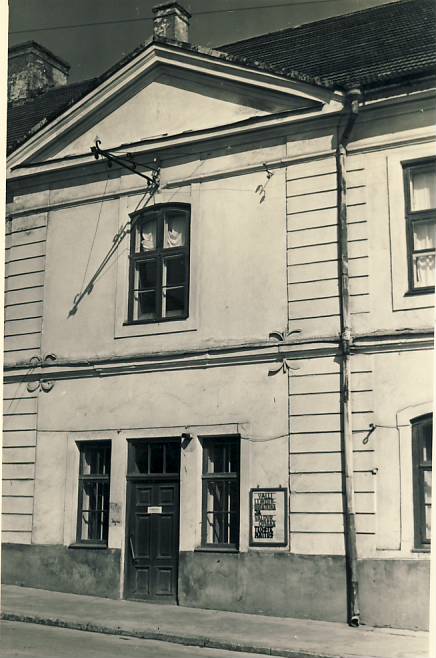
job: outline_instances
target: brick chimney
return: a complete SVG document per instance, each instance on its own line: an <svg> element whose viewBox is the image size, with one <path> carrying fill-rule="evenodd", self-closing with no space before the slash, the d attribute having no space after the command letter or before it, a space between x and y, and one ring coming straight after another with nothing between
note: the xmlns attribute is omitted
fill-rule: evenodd
<svg viewBox="0 0 436 658"><path fill-rule="evenodd" d="M29 98L43 93L53 87L61 86L67 83L70 66L43 46L33 41L29 41L10 48L8 54L8 101L13 102L23 102Z"/></svg>
<svg viewBox="0 0 436 658"><path fill-rule="evenodd" d="M177 2L169 2L153 7L154 18L153 20L154 24L153 28L154 36L159 37L163 37L184 42L189 42L189 22L192 15Z"/></svg>

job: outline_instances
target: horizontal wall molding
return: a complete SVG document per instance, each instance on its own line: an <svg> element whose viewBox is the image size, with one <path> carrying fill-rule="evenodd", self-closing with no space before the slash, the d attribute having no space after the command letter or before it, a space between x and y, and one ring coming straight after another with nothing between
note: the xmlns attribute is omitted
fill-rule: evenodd
<svg viewBox="0 0 436 658"><path fill-rule="evenodd" d="M286 359L290 361L311 358L337 356L340 345L339 336L320 337L289 339L283 342L264 341L211 347L189 351L173 351L102 357L91 359L65 359L58 357L55 363L30 370L31 366L30 359L37 354L30 354L27 358L13 364L5 364L5 384L20 381L36 381L41 379L54 380L134 374L143 372L198 369L241 365L279 363ZM433 349L433 329L423 329L401 333L380 333L353 336L352 354Z"/></svg>

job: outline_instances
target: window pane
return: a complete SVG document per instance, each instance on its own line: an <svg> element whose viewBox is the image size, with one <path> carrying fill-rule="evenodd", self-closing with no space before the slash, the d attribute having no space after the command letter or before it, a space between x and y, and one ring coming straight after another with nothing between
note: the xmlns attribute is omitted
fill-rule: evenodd
<svg viewBox="0 0 436 658"><path fill-rule="evenodd" d="M422 450L422 454L421 458L423 463L432 463L432 425L428 424L427 426L423 427Z"/></svg>
<svg viewBox="0 0 436 658"><path fill-rule="evenodd" d="M220 445L209 445L206 449L207 453L207 473L221 473L225 472L224 469L224 444Z"/></svg>
<svg viewBox="0 0 436 658"><path fill-rule="evenodd" d="M207 536L207 543L225 543L225 531L226 521L224 513L224 492L225 482L221 481L210 481L207 485L207 517L208 521Z"/></svg>
<svg viewBox="0 0 436 658"><path fill-rule="evenodd" d="M136 263L135 272L135 279L134 288L137 290L141 290L148 289L156 287L157 275L157 259L142 261Z"/></svg>
<svg viewBox="0 0 436 658"><path fill-rule="evenodd" d="M164 469L164 446L161 444L150 444L150 473L163 473Z"/></svg>
<svg viewBox="0 0 436 658"><path fill-rule="evenodd" d="M423 254L414 254L413 257L414 285L418 288L422 287L435 286L435 253Z"/></svg>
<svg viewBox="0 0 436 658"><path fill-rule="evenodd" d="M103 475L108 473L110 469L110 448L104 445L98 446L92 446L82 445L80 448L82 457L81 470L81 475Z"/></svg>
<svg viewBox="0 0 436 658"><path fill-rule="evenodd" d="M167 288L163 290L162 309L162 317L180 317L184 315L185 311L185 290L184 286L179 288Z"/></svg>
<svg viewBox="0 0 436 658"><path fill-rule="evenodd" d="M82 446L82 465L81 472L85 475L89 475L98 473L98 452L93 448Z"/></svg>
<svg viewBox="0 0 436 658"><path fill-rule="evenodd" d="M150 251L156 249L157 245L157 219L155 218L141 223L138 228L137 235L137 244L135 249L136 253Z"/></svg>
<svg viewBox="0 0 436 658"><path fill-rule="evenodd" d="M419 250L434 249L436 244L436 224L432 221L414 221L413 226L414 250L417 251Z"/></svg>
<svg viewBox="0 0 436 658"><path fill-rule="evenodd" d="M133 464L131 464L130 469L140 474L149 474L148 457L148 446L141 443L136 444L132 443L133 449L130 454L133 454Z"/></svg>
<svg viewBox="0 0 436 658"><path fill-rule="evenodd" d="M180 449L178 444L172 443L167 443L166 446L166 473L178 473L180 468Z"/></svg>
<svg viewBox="0 0 436 658"><path fill-rule="evenodd" d="M234 442L228 446L227 455L227 468L228 472L239 472L239 442Z"/></svg>
<svg viewBox="0 0 436 658"><path fill-rule="evenodd" d="M185 254L168 257L164 258L163 265L163 286L172 286L183 285L185 282Z"/></svg>
<svg viewBox="0 0 436 658"><path fill-rule="evenodd" d="M134 292L135 310L134 319L155 319L157 315L156 310L156 291L151 291L143 293Z"/></svg>
<svg viewBox="0 0 436 658"><path fill-rule="evenodd" d="M431 540L431 505L426 505L425 508L425 537L426 541L430 542Z"/></svg>
<svg viewBox="0 0 436 658"><path fill-rule="evenodd" d="M423 470L423 478L424 496L424 500L426 504L430 504L431 503L432 481L432 471L430 470Z"/></svg>
<svg viewBox="0 0 436 658"><path fill-rule="evenodd" d="M166 213L164 225L164 241L163 248L176 248L185 246L186 242L186 214L179 211L171 211Z"/></svg>
<svg viewBox="0 0 436 658"><path fill-rule="evenodd" d="M108 522L107 524L109 501L109 482L105 481L88 481L84 480L82 484L81 519L80 524L81 540L92 541L103 541L107 540Z"/></svg>
<svg viewBox="0 0 436 658"><path fill-rule="evenodd" d="M221 481L209 481L207 484L207 528L206 534L207 538L207 543L234 544L238 544L239 522L239 497L238 495L239 483L232 481L219 480Z"/></svg>
<svg viewBox="0 0 436 658"><path fill-rule="evenodd" d="M436 169L432 168L430 169L416 169L415 171L411 170L411 206L413 211L417 211L436 208Z"/></svg>

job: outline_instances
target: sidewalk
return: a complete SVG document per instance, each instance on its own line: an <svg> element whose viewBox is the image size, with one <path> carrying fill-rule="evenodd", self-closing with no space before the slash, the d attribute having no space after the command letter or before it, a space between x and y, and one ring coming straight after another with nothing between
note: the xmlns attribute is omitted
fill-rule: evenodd
<svg viewBox="0 0 436 658"><path fill-rule="evenodd" d="M333 657L338 658L428 658L428 633L367 627L351 628L345 624L264 616L108 599L11 586L2 586L2 619L37 623L110 634L124 635L183 644L293 658Z"/></svg>

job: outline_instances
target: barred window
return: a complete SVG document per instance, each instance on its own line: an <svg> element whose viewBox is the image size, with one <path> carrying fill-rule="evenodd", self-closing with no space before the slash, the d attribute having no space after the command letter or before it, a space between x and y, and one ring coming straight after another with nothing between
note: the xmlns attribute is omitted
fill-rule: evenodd
<svg viewBox="0 0 436 658"><path fill-rule="evenodd" d="M232 548L237 548L239 544L239 513L240 467L240 438L229 437L205 438L203 444L203 507L202 546L218 546Z"/></svg>
<svg viewBox="0 0 436 658"><path fill-rule="evenodd" d="M431 505L432 483L432 413L412 420L413 477L414 487L414 508L415 530L415 548L430 548L431 538Z"/></svg>
<svg viewBox="0 0 436 658"><path fill-rule="evenodd" d="M80 453L79 482L78 518L77 529L77 541L81 543L87 543L107 545L108 537L109 503L111 456L111 444L107 441L97 441L93 442L80 442L78 446Z"/></svg>

